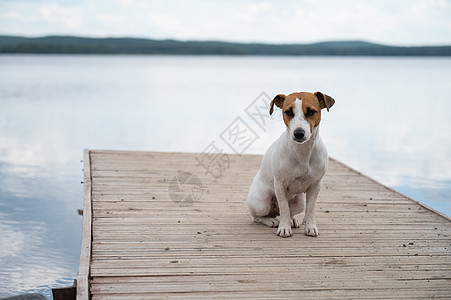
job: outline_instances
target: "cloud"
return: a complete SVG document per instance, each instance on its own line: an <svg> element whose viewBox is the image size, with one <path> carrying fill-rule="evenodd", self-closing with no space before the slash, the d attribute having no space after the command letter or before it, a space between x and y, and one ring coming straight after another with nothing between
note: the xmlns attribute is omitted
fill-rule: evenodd
<svg viewBox="0 0 451 300"><path fill-rule="evenodd" d="M137 1L133 0L116 0L116 3L120 4L118 5L127 6L135 6L137 5Z"/></svg>
<svg viewBox="0 0 451 300"><path fill-rule="evenodd" d="M266 2L260 2L262 3L250 4L246 6L241 14L239 14L239 19L247 23L254 22L259 18L262 18L262 15L266 13L271 11L272 5Z"/></svg>
<svg viewBox="0 0 451 300"><path fill-rule="evenodd" d="M74 29L81 28L83 24L83 14L81 9L76 7L66 7L55 4L51 4L47 5L44 5L39 9L40 15L45 22L56 24L60 24L69 29Z"/></svg>
<svg viewBox="0 0 451 300"><path fill-rule="evenodd" d="M107 23L119 23L123 22L123 17L114 14L102 13L98 13L97 12L96 17L100 22Z"/></svg>
<svg viewBox="0 0 451 300"><path fill-rule="evenodd" d="M448 8L448 3L444 0L421 0L413 3L409 6L409 11L414 14L417 15L424 15L429 14L431 10L440 9L444 9Z"/></svg>
<svg viewBox="0 0 451 300"><path fill-rule="evenodd" d="M17 12L2 12L4 13L0 13L0 18L8 20L21 21L26 21L26 17L22 14Z"/></svg>
<svg viewBox="0 0 451 300"><path fill-rule="evenodd" d="M150 13L148 17L147 25L158 27L157 28L160 30L167 32L171 32L182 31L183 27L175 16L164 14Z"/></svg>

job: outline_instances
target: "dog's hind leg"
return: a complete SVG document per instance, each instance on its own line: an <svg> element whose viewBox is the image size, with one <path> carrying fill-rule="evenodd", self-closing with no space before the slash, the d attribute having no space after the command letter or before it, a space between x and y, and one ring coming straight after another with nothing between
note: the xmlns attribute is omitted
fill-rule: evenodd
<svg viewBox="0 0 451 300"><path fill-rule="evenodd" d="M270 201L269 212L267 205L265 208L262 212L263 216L258 216L252 215L254 222L256 222L264 224L270 227L274 228L279 226L279 221L275 217L279 215L279 211L277 199L275 197L271 197ZM267 199L265 199L266 203Z"/></svg>
<svg viewBox="0 0 451 300"><path fill-rule="evenodd" d="M269 191L263 191L260 187L259 189L251 187L247 200L247 202L251 215L254 222L261 223L270 227L279 227L279 221L275 218L279 213L277 202L277 200L273 197Z"/></svg>

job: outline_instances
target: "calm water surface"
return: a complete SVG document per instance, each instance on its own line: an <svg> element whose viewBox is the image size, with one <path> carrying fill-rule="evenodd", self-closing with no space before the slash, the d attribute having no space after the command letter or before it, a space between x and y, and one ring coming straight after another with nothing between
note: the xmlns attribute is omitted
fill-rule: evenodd
<svg viewBox="0 0 451 300"><path fill-rule="evenodd" d="M446 214L451 216L451 120L448 115L451 108L451 58L341 58L319 57L214 57L138 56L5 56L0 57L0 297L27 292L40 292L50 298L50 287L70 286L77 273L80 248L82 217L77 215L77 209L82 207L82 153L84 148L201 152L213 141L226 152L232 152L218 137L238 115L257 132L259 137L244 153L263 153L270 144L285 129L280 117L270 121L264 132L243 112L263 91L272 97L276 94L297 91L321 91L334 97L337 103L329 112L322 115L321 134L331 156L372 177Z"/></svg>

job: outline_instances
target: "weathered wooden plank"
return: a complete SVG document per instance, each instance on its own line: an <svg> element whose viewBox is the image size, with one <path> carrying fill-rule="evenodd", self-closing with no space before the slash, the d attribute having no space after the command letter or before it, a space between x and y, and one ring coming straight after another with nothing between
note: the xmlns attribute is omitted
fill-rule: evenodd
<svg viewBox="0 0 451 300"><path fill-rule="evenodd" d="M135 299L139 300L150 299L164 299L168 298L175 299L257 299L279 299L283 293L284 299L330 299L332 294L334 299L410 299L433 298L440 298L447 299L451 297L449 291L433 287L422 289L418 292L414 292L418 289L407 288L385 289L370 289L366 290L358 289L329 289L325 288L320 290L309 290L293 291L289 290L283 291L242 291L224 292L220 293L216 292L192 292L170 293L151 293L147 294L131 293L127 295L110 293L106 294L97 294L92 299Z"/></svg>
<svg viewBox="0 0 451 300"><path fill-rule="evenodd" d="M150 285L153 284L170 284L176 282L180 284L194 284L198 281L218 282L227 283L231 285L238 283L253 282L262 282L273 285L286 280L285 276L295 276L298 283L303 283L308 284L310 280L317 280L321 281L325 277L319 273L314 273L308 276L296 276L300 273L296 271L287 273L283 276L275 277L273 273L255 273L256 277L251 277L252 274L233 274L211 275L207 277L204 275L179 275L174 277L162 276L137 276L131 277L109 276L103 277L99 276L94 278L91 282L95 284L125 285L133 283L138 283ZM415 269L411 268L408 272L402 269L392 269L375 271L370 274L366 274L368 270L359 270L354 273L347 272L344 274L337 275L332 274L329 276L337 280L358 281L362 281L362 275L371 276L365 279L369 280L380 280L392 278L399 279L399 281L406 280L420 280L427 284L427 280L435 280L439 279L446 280L451 280L445 278L450 275L446 273L446 270L432 270L425 272L421 268ZM384 271L388 271L386 275Z"/></svg>
<svg viewBox="0 0 451 300"><path fill-rule="evenodd" d="M99 224L155 224L153 225L164 224L169 225L177 223L184 223L197 224L205 226L215 223L225 225L232 223L234 221L242 221L243 219L234 215L233 215L228 218L221 218L220 216L210 215L203 215L199 217L187 215L173 216L173 217L153 215L154 216L115 216L108 217L100 216L94 218L94 221ZM404 218L407 220L403 220L395 216L391 217L380 217L372 219L366 218L369 216L362 213L361 219L336 216L338 217L326 217L322 218L318 213L318 218L320 224L330 224L330 223L355 225L364 224L371 224L377 222L380 224L390 224L394 225L401 224L406 224L402 221L407 221L413 224L435 224L440 220L438 216L429 218L419 215L418 218ZM246 217L245 222L250 225L249 219Z"/></svg>
<svg viewBox="0 0 451 300"><path fill-rule="evenodd" d="M176 281L163 283L154 283L150 285L146 283L133 283L133 287L129 284L93 284L92 291L102 293L108 292L129 294L129 293L138 291L143 294L150 293L179 292L197 292L201 291L222 293L220 292L249 291L249 290L258 291L292 290L305 291L321 289L323 277L312 276L312 280L285 280L282 275L282 279L276 279L264 281L262 280L255 281L251 280L234 281L230 282L218 281L211 281L205 278L201 281L200 280L195 283L184 284ZM336 281L327 288L334 289L355 289L358 285L360 290L373 289L400 289L413 288L420 289L424 287L435 287L439 288L444 285L451 284L451 280L441 279L432 280L424 279L411 279L389 280L379 277L370 277L367 279L357 278L353 280L346 280Z"/></svg>

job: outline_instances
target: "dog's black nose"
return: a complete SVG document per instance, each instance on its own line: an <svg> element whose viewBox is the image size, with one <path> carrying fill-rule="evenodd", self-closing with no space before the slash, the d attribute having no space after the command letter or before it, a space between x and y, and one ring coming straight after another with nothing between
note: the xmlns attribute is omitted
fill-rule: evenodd
<svg viewBox="0 0 451 300"><path fill-rule="evenodd" d="M295 138L298 140L300 140L305 136L305 132L304 129L300 128L296 128L298 129L295 129L293 133Z"/></svg>

